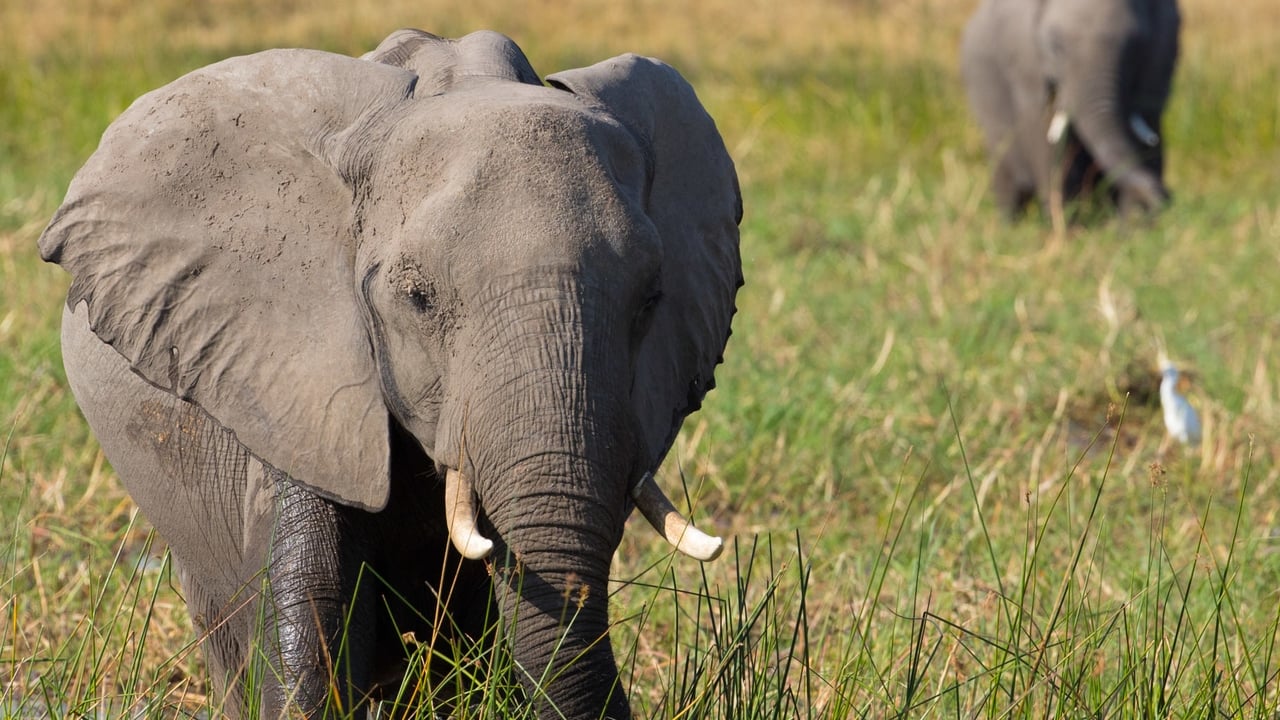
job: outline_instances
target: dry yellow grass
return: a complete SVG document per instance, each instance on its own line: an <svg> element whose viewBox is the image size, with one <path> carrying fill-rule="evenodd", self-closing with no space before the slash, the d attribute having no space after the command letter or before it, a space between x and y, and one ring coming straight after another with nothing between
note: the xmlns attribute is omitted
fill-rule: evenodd
<svg viewBox="0 0 1280 720"><path fill-rule="evenodd" d="M5 39L28 58L55 46L69 43L88 56L141 52L158 45L211 50L334 44L349 45L382 36L400 26L453 35L484 27L501 31L534 48L578 48L616 53L627 49L656 55L695 58L720 70L757 67L778 63L810 68L829 54L855 46L901 59L922 58L953 64L959 29L977 0L904 0L895 3L872 0L799 0L785 3L768 0L690 2L686 0L535 0L527 3L493 0L460 3L441 0L337 1L263 3L252 0L207 0L197 3L114 0L8 0L0 10ZM1280 39L1280 4L1266 0L1182 0L1187 53L1219 63L1248 63L1272 50Z"/></svg>
<svg viewBox="0 0 1280 720"><path fill-rule="evenodd" d="M896 54L945 55L949 45L922 44L930 26L954 28L967 13L969 4L912 0L896 3L847 1L778 3L770 0L683 2L676 0L588 0L516 2L490 0L466 3L398 0L383 3L322 0L312 3L291 2L267 5L249 0L209 0L203 3L53 0L47 3L11 2L1 12L7 28L22 28L8 39L29 56L55 44L72 41L87 54L116 54L138 44L208 49L313 45L321 42L346 43L384 35L397 27L415 27L451 35L485 27L499 30L535 47L605 49L615 53L626 47L653 54L705 58L721 68L756 66L774 61L809 62L849 45L877 48Z"/></svg>

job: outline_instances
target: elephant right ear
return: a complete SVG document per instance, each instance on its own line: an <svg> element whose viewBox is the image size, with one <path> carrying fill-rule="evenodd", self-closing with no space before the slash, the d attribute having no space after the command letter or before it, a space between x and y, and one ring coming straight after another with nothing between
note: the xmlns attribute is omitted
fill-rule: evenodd
<svg viewBox="0 0 1280 720"><path fill-rule="evenodd" d="M72 182L64 202L38 242L43 259L62 265L72 276L67 305L87 304L92 331L129 361L136 373L151 383L196 404L229 429L255 456L324 496L369 510L384 507L388 491L389 421L358 295L354 253L352 170L338 164L359 157L349 142L366 122L412 95L417 75L402 69L318 51L277 49L204 67L138 99L104 134L100 146Z"/></svg>
<svg viewBox="0 0 1280 720"><path fill-rule="evenodd" d="M738 226L742 216L742 202L735 168L712 118L701 105L692 86L672 67L656 60L631 54L613 58L586 68L565 71L548 76L547 82L598 106L619 120L649 151L651 177L646 210L663 243L662 300L656 307L650 328L638 354L633 402L650 454L647 470L655 470L671 446L685 417L699 408L706 393L714 387L714 372L728 340L737 290L743 285Z"/></svg>

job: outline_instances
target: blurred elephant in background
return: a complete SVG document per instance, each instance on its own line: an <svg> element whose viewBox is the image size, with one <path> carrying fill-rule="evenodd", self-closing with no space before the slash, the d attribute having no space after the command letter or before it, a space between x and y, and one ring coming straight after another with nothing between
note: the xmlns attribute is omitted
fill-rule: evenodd
<svg viewBox="0 0 1280 720"><path fill-rule="evenodd" d="M228 714L347 711L397 688L406 663L405 633L457 647L498 635L508 640L529 701L542 718L630 718L609 638L608 588L611 560L633 505L685 554L711 560L722 546L678 514L652 479L683 421L713 386L742 280L738 246L741 203L735 170L715 126L684 78L662 62L630 55L550 76L546 87L510 38L484 31L453 41L405 29L360 59L309 50L276 50L214 63L138 99L107 131L40 240L41 255L72 275L63 328L64 359L73 394L129 492L169 544Z"/></svg>
<svg viewBox="0 0 1280 720"><path fill-rule="evenodd" d="M1170 198L1163 181L1164 145L1160 132L1161 117L1169 97L1178 49L1180 14L1175 0L984 0L966 27L962 45L962 68L971 108L982 127L994 167L992 186L999 206L1011 216L1018 214L1033 197L1046 204L1058 192L1065 201L1102 189L1123 211L1160 209Z"/></svg>

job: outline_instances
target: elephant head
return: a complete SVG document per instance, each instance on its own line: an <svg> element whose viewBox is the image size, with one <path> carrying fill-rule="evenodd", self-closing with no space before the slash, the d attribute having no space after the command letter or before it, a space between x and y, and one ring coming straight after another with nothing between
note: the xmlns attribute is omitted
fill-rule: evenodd
<svg viewBox="0 0 1280 720"><path fill-rule="evenodd" d="M1092 160L1118 191L1121 206L1154 210L1164 205L1169 195L1163 183L1163 145L1160 133L1160 120L1169 96L1178 49L1180 17L1175 0L1041 0L1036 28L1036 44L1053 117L1047 133L1049 142L1056 144L1070 135L1078 140L1073 152L1064 160L1075 165L1067 170L1067 183L1078 185Z"/></svg>
<svg viewBox="0 0 1280 720"><path fill-rule="evenodd" d="M660 61L629 55L550 76L545 87L513 41L486 31L453 42L417 31L398 31L360 60L306 49L269 51L209 65L139 99L108 130L40 241L41 254L73 275L67 304L87 303L90 327L148 382L203 408L263 462L326 499L376 512L388 501L389 432L398 426L412 434L446 481L450 535L464 557L491 557L499 605L517 662L533 678L556 678L539 702L568 717L629 717L608 638L607 585L611 559L633 503L681 549L707 560L720 544L687 524L652 481L683 420L712 388L742 281L737 243L741 204L734 168L714 125L684 78Z"/></svg>

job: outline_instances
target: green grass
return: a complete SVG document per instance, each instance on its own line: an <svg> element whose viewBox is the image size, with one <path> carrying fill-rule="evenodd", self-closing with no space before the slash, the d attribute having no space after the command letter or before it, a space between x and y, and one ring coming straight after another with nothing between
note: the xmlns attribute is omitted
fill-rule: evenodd
<svg viewBox="0 0 1280 720"><path fill-rule="evenodd" d="M450 35L488 26L513 34L542 73L632 50L667 58L688 75L721 128L743 179L745 289L717 389L686 425L661 478L668 487L687 481L701 526L736 539L724 558L706 566L670 557L642 523L626 534L616 569L614 642L640 718L1036 717L1271 717L1280 702L1280 539L1280 282L1280 61L1273 52L1280 8L1269 0L1184 0L1183 56L1165 126L1174 207L1149 223L1102 222L1057 236L1039 219L1006 226L991 205L978 133L965 109L955 61L959 28L971 3L906 2L702 3L573 1L513 10L500 1L285 4L269 12L245 0L146 4L51 1L37 9L0 4L0 431L8 434L0 481L0 716L41 708L119 716L140 702L156 717L207 707L203 669L182 603L150 537L80 419L62 376L56 332L66 277L38 260L33 243L107 123L137 95L215 59L270 46L305 45L359 54L396 26L416 26ZM1193 372L1190 396L1205 422L1205 441L1192 452L1163 442L1154 366L1157 339ZM477 717L504 716L500 691L475 708Z"/></svg>

